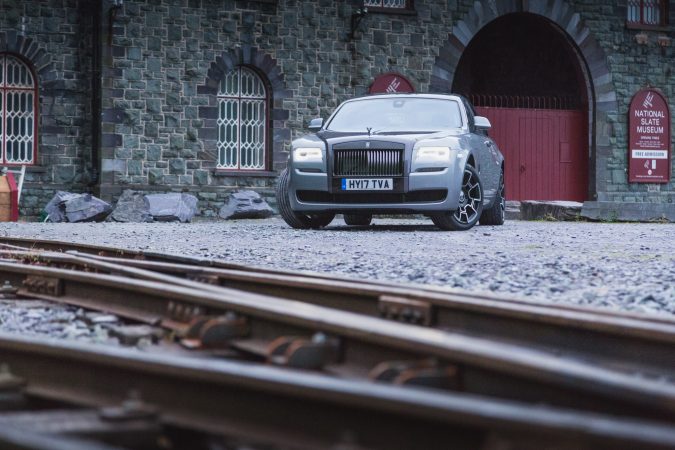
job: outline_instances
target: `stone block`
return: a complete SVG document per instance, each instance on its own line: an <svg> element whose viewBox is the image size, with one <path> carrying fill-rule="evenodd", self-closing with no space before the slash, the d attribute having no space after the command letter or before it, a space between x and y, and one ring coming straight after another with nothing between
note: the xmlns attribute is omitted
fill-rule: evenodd
<svg viewBox="0 0 675 450"><path fill-rule="evenodd" d="M55 165L54 168L54 182L58 184L66 184L70 183L74 180L75 176L75 167L71 165Z"/></svg>
<svg viewBox="0 0 675 450"><path fill-rule="evenodd" d="M109 215L112 210L111 205L89 194L75 194L62 191L59 191L45 207L48 218L51 222L80 222L101 221Z"/></svg>
<svg viewBox="0 0 675 450"><path fill-rule="evenodd" d="M193 180L194 184L201 185L208 185L209 183L209 172L205 170L194 170L193 173Z"/></svg>
<svg viewBox="0 0 675 450"><path fill-rule="evenodd" d="M231 194L219 212L219 216L224 219L257 219L270 217L274 213L272 209L260 196L257 192L246 190Z"/></svg>
<svg viewBox="0 0 675 450"><path fill-rule="evenodd" d="M109 221L124 222L151 222L153 220L143 194L130 190L125 190L118 200L114 209L108 218Z"/></svg>
<svg viewBox="0 0 675 450"><path fill-rule="evenodd" d="M571 220L579 220L581 213L582 203L569 201L522 201L520 206L521 216L521 220L558 220L562 221Z"/></svg>
<svg viewBox="0 0 675 450"><path fill-rule="evenodd" d="M185 174L185 160L181 158L173 158L169 160L169 173L171 174L180 175Z"/></svg>
<svg viewBox="0 0 675 450"><path fill-rule="evenodd" d="M197 212L197 198L191 194L179 193L171 193L167 194L153 194L145 196L146 201L150 214L155 221L171 221L190 222Z"/></svg>
<svg viewBox="0 0 675 450"><path fill-rule="evenodd" d="M631 202L613 201L588 201L583 204L581 216L589 220L608 221L612 222L617 221L660 222L675 222L675 204L671 203Z"/></svg>
<svg viewBox="0 0 675 450"><path fill-rule="evenodd" d="M147 150L147 160L150 161L157 161L161 159L162 147L159 145L153 144L149 144Z"/></svg>
<svg viewBox="0 0 675 450"><path fill-rule="evenodd" d="M152 168L154 169L149 169L148 174L148 181L150 185L159 185L163 183L164 174L164 170L159 168Z"/></svg>

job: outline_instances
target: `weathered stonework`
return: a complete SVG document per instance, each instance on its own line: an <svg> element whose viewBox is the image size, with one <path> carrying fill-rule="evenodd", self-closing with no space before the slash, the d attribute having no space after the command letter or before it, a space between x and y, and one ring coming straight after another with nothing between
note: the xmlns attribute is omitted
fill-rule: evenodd
<svg viewBox="0 0 675 450"><path fill-rule="evenodd" d="M20 1L11 2L5 1L0 4L0 53L7 52L19 56L30 65L37 79L39 90L38 125L37 130L38 144L36 165L28 167L25 179L20 211L23 216L38 216L42 209L57 190L67 189L78 192L83 191L91 180L92 165L90 148L91 144L91 113L90 109L91 67L91 50L89 41L80 37L91 35L91 4L87 1L44 0L28 2Z"/></svg>
<svg viewBox="0 0 675 450"><path fill-rule="evenodd" d="M540 16L563 30L580 57L588 84L590 137L591 185L589 200L666 203L675 201L675 182L659 186L627 183L627 111L632 94L648 84L662 90L672 105L675 89L672 72L673 46L660 47L655 43L658 35L673 36L673 24L663 31L648 31L648 45L636 45L635 31L625 28L626 2L563 0L414 0L414 12L368 12L354 31L351 27L357 1L313 0L127 0L117 9L110 0L5 0L0 6L0 52L12 51L31 63L38 76L40 97L37 165L29 168L20 210L23 216L36 216L56 190L91 191L110 202L128 188L143 192L194 192L204 216L215 216L229 192L246 187L258 190L272 206L277 173L285 165L291 139L305 132L310 118L326 117L344 99L365 94L376 75L395 71L405 76L418 92L449 92L462 52L477 33L495 18L519 11ZM271 96L269 158L267 170L251 174L217 170L217 88L224 73L241 63L252 69L263 79ZM101 54L101 107L99 123L91 98L97 69L94 56ZM98 11L102 19L100 41L94 45L93 18ZM670 24L675 23L675 8L670 8Z"/></svg>

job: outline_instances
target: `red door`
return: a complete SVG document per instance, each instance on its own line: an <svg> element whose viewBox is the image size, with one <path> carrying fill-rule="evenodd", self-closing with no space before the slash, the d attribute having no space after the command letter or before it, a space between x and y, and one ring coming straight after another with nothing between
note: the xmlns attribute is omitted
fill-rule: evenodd
<svg viewBox="0 0 675 450"><path fill-rule="evenodd" d="M580 110L502 108L493 107L476 107L477 114L487 117L493 126L489 133L505 156L505 177L507 200L567 200L583 202L586 198L587 186L587 155L585 140L584 112Z"/></svg>

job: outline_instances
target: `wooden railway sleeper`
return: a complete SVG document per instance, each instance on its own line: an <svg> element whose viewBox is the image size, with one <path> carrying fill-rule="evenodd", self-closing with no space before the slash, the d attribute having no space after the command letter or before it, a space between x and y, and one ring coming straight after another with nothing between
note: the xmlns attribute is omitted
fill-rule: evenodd
<svg viewBox="0 0 675 450"><path fill-rule="evenodd" d="M232 312L228 312L223 316L203 316L195 317L191 322L184 336L181 340L181 344L185 347L191 349L203 349L226 348L233 339L245 337L250 333L249 323L247 319Z"/></svg>
<svg viewBox="0 0 675 450"><path fill-rule="evenodd" d="M448 390L460 390L461 386L461 373L457 366L446 364L440 364L436 359L425 359L421 360L399 361L388 361L380 363L371 370L368 377L373 381L386 382L396 385L418 386L429 387Z"/></svg>
<svg viewBox="0 0 675 450"><path fill-rule="evenodd" d="M434 323L434 309L430 302L408 299L408 298L386 295L381 295L378 301L378 309L380 316L384 318L401 322L427 326L432 326Z"/></svg>
<svg viewBox="0 0 675 450"><path fill-rule="evenodd" d="M336 361L338 357L340 342L337 337L328 336L324 333L318 332L308 339L304 337L292 336L283 336L276 339L270 343L267 350L268 362L272 364L309 370L321 370L328 364Z"/></svg>

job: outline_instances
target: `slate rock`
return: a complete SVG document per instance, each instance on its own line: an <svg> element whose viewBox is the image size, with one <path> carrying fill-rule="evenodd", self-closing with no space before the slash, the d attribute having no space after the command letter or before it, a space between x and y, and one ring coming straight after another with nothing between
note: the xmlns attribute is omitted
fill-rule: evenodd
<svg viewBox="0 0 675 450"><path fill-rule="evenodd" d="M101 221L107 217L112 210L111 205L89 194L80 194L58 191L44 209L48 216L48 220L52 222L82 222Z"/></svg>
<svg viewBox="0 0 675 450"><path fill-rule="evenodd" d="M44 208L45 213L48 215L48 220L51 222L66 222L65 209L65 202L70 199L74 198L80 194L71 193L63 191L57 191L57 192Z"/></svg>
<svg viewBox="0 0 675 450"><path fill-rule="evenodd" d="M111 221L129 223L137 223L152 222L153 218L150 213L148 205L146 202L143 194L132 190L124 190L108 220Z"/></svg>
<svg viewBox="0 0 675 450"><path fill-rule="evenodd" d="M98 222L103 220L112 212L112 206L108 203L89 194L82 194L70 199L65 202L65 214L68 222Z"/></svg>
<svg viewBox="0 0 675 450"><path fill-rule="evenodd" d="M273 215L273 209L262 199L258 193L254 191L247 190L232 193L223 207L219 210L219 216L224 219L262 219L267 218Z"/></svg>
<svg viewBox="0 0 675 450"><path fill-rule="evenodd" d="M165 194L151 194L145 196L145 201L150 214L155 221L168 222L175 221L186 222L190 222L197 212L197 198L193 195L182 193L169 193Z"/></svg>

